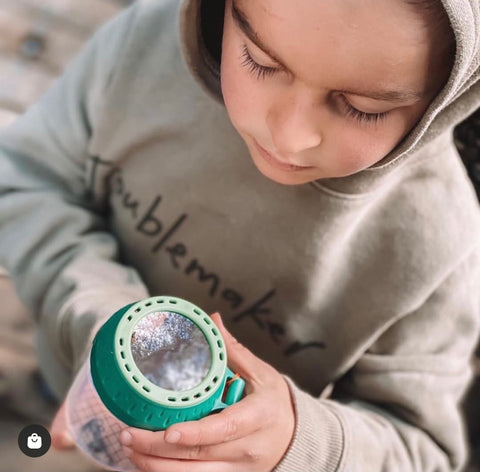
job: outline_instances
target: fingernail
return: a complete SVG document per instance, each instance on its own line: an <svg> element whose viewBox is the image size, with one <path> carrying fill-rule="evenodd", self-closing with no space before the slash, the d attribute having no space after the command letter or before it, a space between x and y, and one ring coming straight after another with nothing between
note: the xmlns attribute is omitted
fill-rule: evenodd
<svg viewBox="0 0 480 472"><path fill-rule="evenodd" d="M220 313L218 312L215 313L218 315L218 319L221 326L223 327L224 325L223 326L223 321Z"/></svg>
<svg viewBox="0 0 480 472"><path fill-rule="evenodd" d="M61 438L61 442L64 447L70 447L75 445L74 441L72 437L69 433L63 433Z"/></svg>
<svg viewBox="0 0 480 472"><path fill-rule="evenodd" d="M127 430L123 430L120 435L120 441L123 445L128 446L132 444L132 437L131 433Z"/></svg>
<svg viewBox="0 0 480 472"><path fill-rule="evenodd" d="M130 447L123 446L123 450L126 457L130 457L132 455L133 451Z"/></svg>
<svg viewBox="0 0 480 472"><path fill-rule="evenodd" d="M169 443L177 443L180 439L181 436L179 432L177 431L168 431L165 437L165 441Z"/></svg>

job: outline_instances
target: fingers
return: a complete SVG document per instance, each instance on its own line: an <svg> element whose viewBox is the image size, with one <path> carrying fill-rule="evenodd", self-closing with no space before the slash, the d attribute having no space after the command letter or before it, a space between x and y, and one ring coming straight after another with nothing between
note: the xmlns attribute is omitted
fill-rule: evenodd
<svg viewBox="0 0 480 472"><path fill-rule="evenodd" d="M265 410L254 395L251 395L246 397L239 402L228 407L217 414L210 415L199 420L175 424L166 431L166 441L187 446L203 446L219 444L240 439L253 433L265 425L268 420L265 416Z"/></svg>
<svg viewBox="0 0 480 472"><path fill-rule="evenodd" d="M132 447L124 447L124 451L127 456L139 469L151 472L160 471L164 472L182 470L190 472L214 471L218 470L223 472L231 470L252 470L253 464L262 459L268 453L268 449L261 446L262 438L259 432L247 438L243 438L239 440L212 446L186 447L164 443L163 447L157 442L156 451L163 451L155 454L146 454Z"/></svg>
<svg viewBox="0 0 480 472"><path fill-rule="evenodd" d="M228 365L230 369L237 373L248 383L262 384L270 378L274 370L271 366L256 356L248 349L244 346L227 330L223 324L221 317L219 313L215 313L210 316L219 329L225 342L227 353Z"/></svg>
<svg viewBox="0 0 480 472"><path fill-rule="evenodd" d="M51 443L54 448L59 450L64 449L72 449L75 445L73 439L68 431L66 417L66 408L64 402L59 409L52 423L51 430Z"/></svg>
<svg viewBox="0 0 480 472"><path fill-rule="evenodd" d="M238 461L244 459L246 455L236 441L212 446L186 446L179 444L171 444L164 441L164 432L146 432L140 431L139 434L134 434L130 446L124 449L127 455L137 453L137 457L144 456L152 456L164 459L188 460L213 461Z"/></svg>
<svg viewBox="0 0 480 472"><path fill-rule="evenodd" d="M224 453L230 458L235 454L235 449L230 450L224 449L216 449L212 446L235 441L250 435L265 426L265 410L256 404L256 400L248 396L240 402L227 408L220 413L208 416L199 420L176 424L164 431L155 432L134 428L128 428L131 438L128 445L138 452L148 455L183 458L189 459L193 457L197 459L205 457L216 460L221 460L225 458ZM178 440L173 442L171 438L174 432L179 434ZM243 452L239 451L238 457L243 456Z"/></svg>
<svg viewBox="0 0 480 472"><path fill-rule="evenodd" d="M165 458L152 456L147 456L133 451L129 458L132 463L134 463L138 470L148 472L233 472L238 469L234 469L234 464L221 462L209 461L201 461L179 460Z"/></svg>

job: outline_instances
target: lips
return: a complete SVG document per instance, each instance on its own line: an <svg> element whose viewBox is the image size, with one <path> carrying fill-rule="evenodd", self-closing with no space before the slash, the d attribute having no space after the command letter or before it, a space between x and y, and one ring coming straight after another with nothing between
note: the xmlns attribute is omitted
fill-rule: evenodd
<svg viewBox="0 0 480 472"><path fill-rule="evenodd" d="M259 152L266 161L271 165L279 169L286 171L298 171L313 168L309 166L299 166L287 163L279 159L271 154L262 147L255 141L255 144Z"/></svg>

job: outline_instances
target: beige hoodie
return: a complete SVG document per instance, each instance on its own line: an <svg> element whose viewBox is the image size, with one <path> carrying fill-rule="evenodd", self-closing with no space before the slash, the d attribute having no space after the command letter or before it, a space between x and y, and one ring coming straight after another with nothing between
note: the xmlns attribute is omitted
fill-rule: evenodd
<svg viewBox="0 0 480 472"><path fill-rule="evenodd" d="M31 308L37 322L39 355L44 375L59 398L64 396L74 373L85 359L97 327L119 307L149 295L168 294L188 299L208 312L220 311L229 330L258 356L274 366L287 377L295 404L296 428L292 444L274 471L339 472L418 472L459 470L466 457L466 443L458 403L471 377L469 358L478 337L480 321L480 213L475 194L453 144L451 128L480 105L479 60L480 14L477 0L443 0L457 39L457 54L450 79L418 124L399 147L374 166L355 175L286 187L264 178L252 163L246 146L230 122L222 99L217 65L200 40L200 0L140 0L97 32L60 80L26 114L0 134L0 263L11 272L21 299ZM335 384L331 398L320 396L331 382Z"/></svg>

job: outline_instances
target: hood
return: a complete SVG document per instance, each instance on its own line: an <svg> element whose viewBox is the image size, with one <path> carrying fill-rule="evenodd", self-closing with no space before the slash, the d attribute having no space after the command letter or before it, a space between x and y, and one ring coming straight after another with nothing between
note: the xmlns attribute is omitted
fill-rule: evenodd
<svg viewBox="0 0 480 472"><path fill-rule="evenodd" d="M422 150L428 151L427 144L435 149L435 142L443 143L443 139L450 139L452 128L480 107L480 2L476 0L441 0L449 19L456 41L456 53L451 73L444 87L432 102L422 117L401 143L379 162L370 167L350 176L317 180L317 184L338 192L350 194L368 193L379 186L411 156ZM224 105L220 81L220 56L223 22L224 0L181 0L180 13L180 36L184 55L191 72L208 94L215 100ZM219 24L214 37L204 37L202 33L202 21Z"/></svg>

